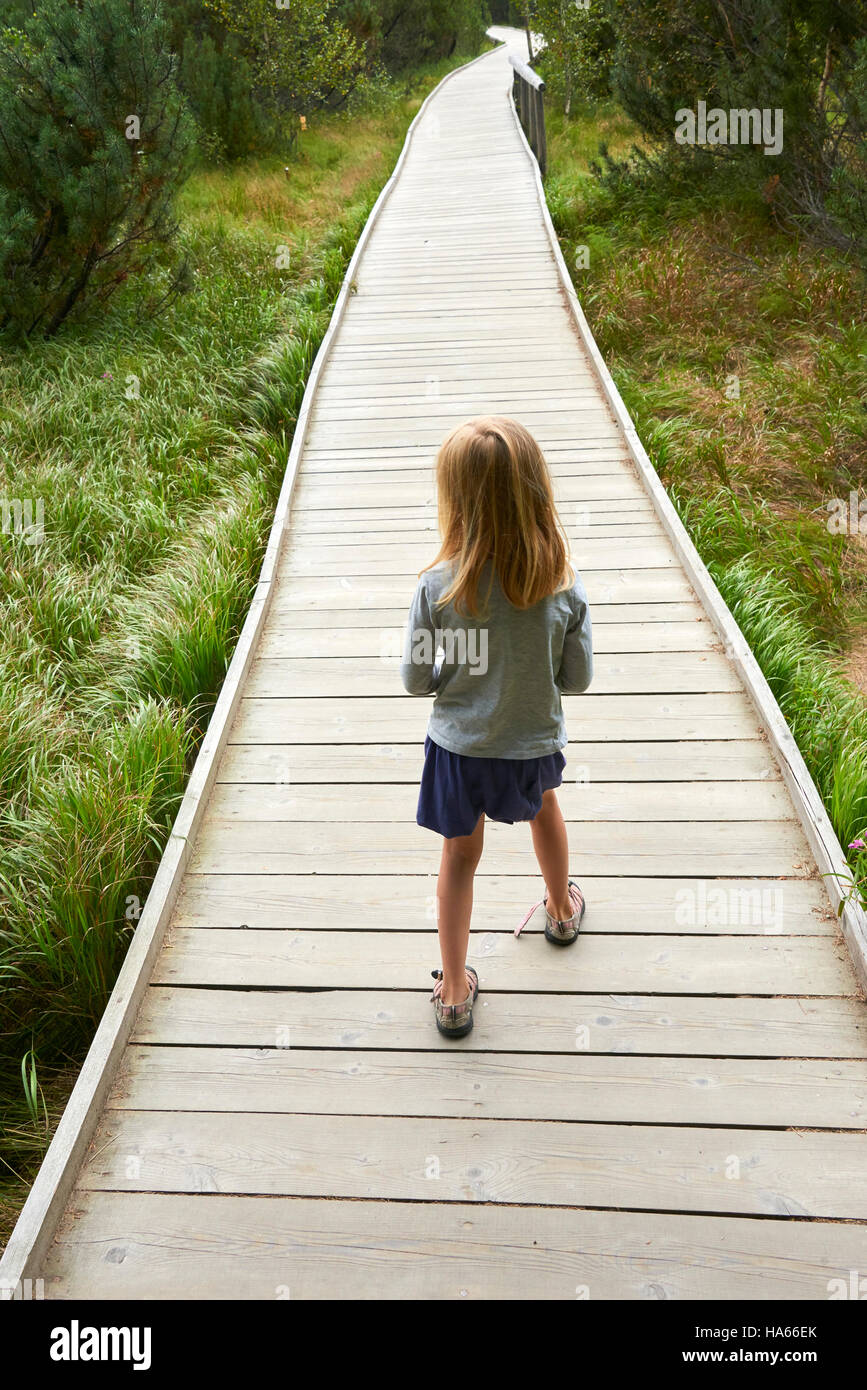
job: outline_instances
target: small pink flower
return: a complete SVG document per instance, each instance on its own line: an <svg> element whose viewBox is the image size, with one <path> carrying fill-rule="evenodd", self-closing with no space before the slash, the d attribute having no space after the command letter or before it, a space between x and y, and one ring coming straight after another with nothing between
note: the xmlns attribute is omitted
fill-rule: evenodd
<svg viewBox="0 0 867 1390"><path fill-rule="evenodd" d="M848 847L852 849L863 849L867 848L867 843L862 837L850 842Z"/></svg>
<svg viewBox="0 0 867 1390"><path fill-rule="evenodd" d="M111 379L113 375L111 372L104 372L102 375L102 379L106 379L107 378Z"/></svg>

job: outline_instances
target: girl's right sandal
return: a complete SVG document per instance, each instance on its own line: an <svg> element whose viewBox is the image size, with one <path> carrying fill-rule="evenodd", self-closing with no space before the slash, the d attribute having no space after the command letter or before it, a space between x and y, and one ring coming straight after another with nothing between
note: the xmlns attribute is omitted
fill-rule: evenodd
<svg viewBox="0 0 867 1390"><path fill-rule="evenodd" d="M472 1008L479 991L478 977L476 971L467 965L466 972L472 983L471 991L466 1000L459 1004L445 1005L441 998L443 979L442 969L434 969L431 973L436 982L431 997L435 1007L436 1026L441 1034L450 1038L458 1038L466 1036L472 1030L473 1024Z"/></svg>

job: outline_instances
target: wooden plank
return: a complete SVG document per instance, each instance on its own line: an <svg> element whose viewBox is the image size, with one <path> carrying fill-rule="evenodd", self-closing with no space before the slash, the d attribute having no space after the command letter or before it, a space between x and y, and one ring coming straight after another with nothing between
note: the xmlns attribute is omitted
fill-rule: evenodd
<svg viewBox="0 0 867 1390"><path fill-rule="evenodd" d="M534 364L518 359L498 358L493 348L488 356L476 355L475 361L438 360L431 364L416 353L396 361L385 362L366 356L333 357L321 400L360 400L369 395L376 399L409 397L429 400L433 382L442 396L450 397L461 392L467 396L497 398L502 394L511 400L519 390L528 398L546 391L551 399L582 397L598 389L594 372L579 359L555 358L544 364Z"/></svg>
<svg viewBox="0 0 867 1390"><path fill-rule="evenodd" d="M670 651L664 662L660 662L658 653L595 655L593 681L585 696L591 699L617 694L714 692L741 690L740 680L722 653L712 652L679 653ZM398 658L384 653L371 654L370 665L362 665L356 658L330 656L291 658L262 657L256 662L246 686L250 697L299 696L318 696L339 689L351 689L353 696L389 696L401 688Z"/></svg>
<svg viewBox="0 0 867 1390"><path fill-rule="evenodd" d="M517 319L523 315L526 321L528 313L544 315L561 307L557 283L500 292L488 285L459 287L433 295L411 284L406 286L403 295L384 295L359 283L355 296L355 320L350 326L350 330L360 325L363 331L375 331L381 323L388 323L404 334L408 317L415 325L437 323L444 319L466 328L467 332L475 332L480 317Z"/></svg>
<svg viewBox="0 0 867 1390"><path fill-rule="evenodd" d="M474 390L502 381L511 388L518 383L536 386L541 378L557 387L573 382L580 384L593 376L592 368L572 350L550 346L539 361L528 358L526 351L502 341L487 347L465 343L458 346L443 344L384 344L338 347L330 359L329 386L339 386L345 380L349 385L369 381L374 388L386 380L426 382L431 373L460 381Z"/></svg>
<svg viewBox="0 0 867 1390"><path fill-rule="evenodd" d="M335 474L335 480L321 481L318 477L306 475L300 480L293 502L293 510L304 511L323 509L375 508L385 504L382 488L375 483L359 481L351 476ZM591 501L603 501L607 505L600 509L609 520L617 520L622 500L643 500L639 483L629 475L618 478L554 478L554 495L559 507L566 503L581 503L583 508ZM389 486L387 505L391 507L418 506L435 509L435 491L432 474L428 486L413 482Z"/></svg>
<svg viewBox="0 0 867 1390"><path fill-rule="evenodd" d="M430 419L430 413L426 411L424 419L412 420L382 419L367 425L337 421L329 424L319 423L312 441L318 450L341 448L348 451L388 447L397 452L404 451L409 446L427 450L432 466L440 446L453 427L463 417L447 412L439 421ZM593 446L601 450L607 449L616 456L620 455L622 439L616 427L601 415L583 424L576 421L543 421L524 411L521 421L533 432L547 459L554 450L571 454ZM555 470L557 463L565 460L549 458L555 497L564 482ZM624 457L624 474L630 473Z"/></svg>
<svg viewBox="0 0 867 1390"><path fill-rule="evenodd" d="M435 450L430 449L411 456L396 438L390 455L375 451L384 466L372 469L365 466L373 454L347 448L339 455L326 448L320 452L328 458L329 466L321 471L304 470L301 480L305 489L313 494L339 486L364 496L375 491L381 501L388 493L389 503L394 505L412 491L414 501L429 505L429 495L435 496ZM580 450L568 451L569 457L548 463L555 497L560 504L580 502L594 498L616 500L623 496L638 496L626 486L633 481L623 465L617 442L601 436ZM611 506L607 520L616 522L619 511ZM438 441L445 437L445 430Z"/></svg>
<svg viewBox="0 0 867 1390"><path fill-rule="evenodd" d="M153 986L145 993L131 1041L152 1045L271 1048L288 1036L294 1048L373 1048L378 1050L477 1051L575 1052L576 1047L599 1053L699 1056L856 1057L867 1059L867 1024L860 1001L845 999L655 997L598 995L534 996L518 993L494 993L484 1000L484 1038L444 1039L431 1026L430 1018L419 1006L418 991L388 991L388 996L361 990L318 991L309 993Z"/></svg>
<svg viewBox="0 0 867 1390"><path fill-rule="evenodd" d="M383 265L367 270L358 280L356 294L360 303L376 301L390 301L400 306L405 303L404 297L408 292L427 300L432 290L439 294L443 289L443 277L440 270L432 270L425 264L413 260L387 269ZM464 267L450 266L448 278L448 296L460 297L464 291L471 292L481 290L495 297L502 288L503 271L486 264L483 259ZM547 266L540 264L529 266L521 276L519 292L559 289L559 281L552 262Z"/></svg>
<svg viewBox="0 0 867 1390"><path fill-rule="evenodd" d="M864 1225L817 1221L793 1222L707 1216L454 1203L396 1203L232 1196L85 1192L77 1200L78 1220L61 1233L45 1267L46 1298L112 1299L270 1299L287 1294L294 1300L575 1300L576 1296L607 1300L686 1299L717 1300L828 1299L831 1278L847 1290L850 1270L863 1267Z"/></svg>
<svg viewBox="0 0 867 1390"><path fill-rule="evenodd" d="M448 343L437 345L410 342L377 345L374 350L362 344L350 344L342 337L329 358L330 365L341 370L379 363L394 364L404 368L416 364L453 364L458 368L473 367L478 363L496 367L511 365L513 372L528 361L528 354L521 339L478 340L461 344L460 349ZM570 369L592 371L585 356L575 351L574 336L567 347L558 349L555 344L549 342L545 355L546 365L550 362L562 372ZM531 357L530 367L538 370L538 361Z"/></svg>
<svg viewBox="0 0 867 1390"><path fill-rule="evenodd" d="M378 486L380 499L387 503L386 490L393 482L414 482L421 486L435 482L436 447L414 445L410 440L396 440L384 443L379 447L369 443L346 444L351 433L346 432L340 445L314 448L309 455L310 463L321 461L327 466L317 472L311 470L311 481L320 484L345 478L347 485L366 481ZM597 471L608 477L612 474L631 476L618 441L605 436L597 436L575 443L553 443L545 450L555 492L563 479L578 476L592 476L591 470L583 465L598 461L601 466ZM374 474L367 478L357 478L358 473ZM428 513L427 520L435 523L437 517Z"/></svg>
<svg viewBox="0 0 867 1390"><path fill-rule="evenodd" d="M231 734L231 742L296 742L375 743L423 741L430 711L429 698L344 697L314 699L244 699ZM747 739L760 737L756 719L746 698L736 691L697 695L628 695L591 698L566 696L562 699L567 720L586 742L628 741L639 728L645 740Z"/></svg>
<svg viewBox="0 0 867 1390"><path fill-rule="evenodd" d="M620 821L615 834L605 823L573 822L581 828L572 832L573 873L714 877L721 876L810 876L814 871L801 826L793 821L685 822L681 821ZM328 825L314 821L226 821L210 817L203 826L192 865L193 871L245 873L332 872L339 858L342 872L355 874L418 873L429 871L440 848L440 838L413 823L382 823L373 837L368 827L350 819ZM488 873L527 873L530 864L529 825L507 826L489 820L486 824L485 861Z"/></svg>
<svg viewBox="0 0 867 1390"><path fill-rule="evenodd" d="M410 431L404 436L379 442L357 440L355 431L346 431L337 443L328 446L317 444L313 438L306 458L331 458L334 467L353 468L357 460L369 462L382 458L390 469L401 467L404 460L425 465L434 470L438 446L418 441ZM566 436L560 432L551 436L546 444L545 457L554 478L557 469L580 456L611 453L623 462L623 473L633 476L627 453L621 441L607 429L602 430L594 426L576 436Z"/></svg>
<svg viewBox="0 0 867 1390"><path fill-rule="evenodd" d="M274 609L278 612L300 607L315 607L320 610L356 606L363 608L402 607L408 611L417 583L417 574L348 576L334 573L326 577L313 578L286 574L284 566L280 575L285 581L274 595ZM585 569L582 574L589 604L626 603L635 605L634 619L640 618L642 606L647 603L671 602L689 602L693 593L679 569L653 568L628 570Z"/></svg>
<svg viewBox="0 0 867 1390"><path fill-rule="evenodd" d="M690 936L637 935L641 922L633 917L628 924L634 933L619 936L586 933L577 949L559 950L542 939L518 937L503 930L470 936L469 962L477 969L482 991L524 990L530 978L536 995L574 991L592 993L854 995L852 971L837 940L825 937L717 936L712 948ZM295 930L290 923L284 931L248 929L207 931L174 927L153 974L153 983L220 987L231 981L236 988L322 989L365 988L384 994L393 989L430 989L430 971L438 965L438 949L431 921L428 935L410 931ZM533 902L532 898L504 925L518 924ZM479 1009L478 1044L484 1041L484 1009ZM376 928L375 911L367 925Z"/></svg>
<svg viewBox="0 0 867 1390"><path fill-rule="evenodd" d="M306 513L293 530L297 538L308 543L313 541L325 551L332 547L361 543L371 546L385 547L394 543L397 534L427 547L433 542L440 544L435 520L431 518L425 523L390 516L366 527L358 523L353 516L335 516L332 524L328 526L318 514ZM630 512L618 522L610 523L601 519L595 522L589 514L583 524L576 521L568 526L567 532L571 545L583 540L595 541L607 539L626 545L637 539L656 538L662 533L656 522Z"/></svg>
<svg viewBox="0 0 867 1390"><path fill-rule="evenodd" d="M466 218L461 222L437 227L435 237L431 232L429 224L421 223L416 227L392 224L387 239L380 240L380 248L387 247L386 254L394 258L389 264L409 266L421 264L427 265L454 262L468 241ZM512 259L518 251L525 254L544 253L542 240L528 219L520 217L512 225L510 216L510 226L501 232L498 243L500 251ZM544 319L537 320L525 315L525 326L531 335L538 336L544 325ZM355 315L353 327L364 327L369 321L369 316L358 309ZM403 326L408 340L416 340L415 322L410 327L404 319ZM436 298L431 295L429 312L432 317L437 311ZM507 310L507 301L501 299L495 307L503 312ZM478 317L470 326L473 332L479 333ZM554 327L560 326L554 319Z"/></svg>
<svg viewBox="0 0 867 1390"><path fill-rule="evenodd" d="M519 403L512 408L522 409L521 400L531 402L542 396L548 400L583 400L598 397L598 384L593 372L576 365L552 363L546 370L516 363L511 374L503 364L480 362L471 368L444 364L435 372L424 369L423 365L393 365L386 375L381 366L364 363L353 367L333 365L318 395L320 404L362 401L379 402L393 400L416 401L420 406L429 403L433 391L453 402L463 395L468 405L481 396L492 401L501 399Z"/></svg>
<svg viewBox="0 0 867 1390"><path fill-rule="evenodd" d="M438 1204L451 1201L535 1203L550 1206L596 1206L658 1210L863 1219L867 1216L867 1134L738 1129L718 1129L497 1121L389 1117L107 1111L96 1141L96 1154L82 1172L82 1190L160 1191L376 1198ZM739 1163L739 1180L728 1178L735 1158Z"/></svg>
<svg viewBox="0 0 867 1390"><path fill-rule="evenodd" d="M467 241L467 219L465 210L456 206L453 197L436 212L434 235L431 228L432 217L428 203L422 205L417 196L408 197L402 188L380 229L380 243L386 240L389 247L402 244L441 245L447 243L461 245ZM502 184L498 183L497 187L501 197L486 201L486 211L508 213L508 232L511 240L521 241L524 235L536 236L538 244L542 244L539 221L529 200L511 199L502 196ZM353 306L358 314L354 296ZM505 240L500 242L501 246L508 244Z"/></svg>
<svg viewBox="0 0 867 1390"><path fill-rule="evenodd" d="M615 603L599 605L594 609L593 628L594 636L604 628L620 624L650 626L652 637L656 624L697 623L704 621L701 608L694 602L661 601L641 604ZM394 605L390 608L356 608L353 604L354 595L348 592L343 610L332 610L334 626L345 626L350 622L359 629L368 628L388 630L403 629L407 620L408 604ZM282 612L273 607L268 614L268 630L275 633L294 630L323 630L322 618L311 608L291 608Z"/></svg>
<svg viewBox="0 0 867 1390"><path fill-rule="evenodd" d="M392 659L401 653L405 631L406 613L389 626L338 626L280 629L268 625L257 648L260 660L302 663L306 666L315 660L341 661L350 658ZM717 654L715 633L707 622L607 623L601 621L594 624L593 637L594 659L594 681L587 693L599 693L599 683L604 677L607 657L616 657L618 666L630 655L645 654L652 658L654 673L659 666L658 655L666 653L665 666L682 653ZM688 667L676 661L673 669L685 679ZM363 674L364 667L357 667L357 674ZM708 669L719 671L718 663Z"/></svg>
<svg viewBox="0 0 867 1390"><path fill-rule="evenodd" d="M344 431L332 442L313 436L309 458L330 458L335 469L354 470L358 461L369 462L381 457L390 471L410 464L428 469L433 477L438 448L461 417L448 412L436 426L434 437L428 440L420 438L412 421L403 429L399 421L392 422L388 435L374 428L364 436L356 427ZM539 443L543 447L556 492L563 467L579 459L595 456L614 458L621 463L621 472L626 476L633 477L627 454L616 430L602 421L590 422L579 432L538 429ZM416 474L416 481L423 481L422 475ZM425 419L430 421L430 413L425 411Z"/></svg>
<svg viewBox="0 0 867 1390"><path fill-rule="evenodd" d="M653 1057L592 1054L464 1053L459 1071L443 1063L440 1053L305 1049L289 1042L268 1048L128 1046L106 1105L106 1110L159 1110L370 1116L442 1117L488 1120L511 1119L608 1123L674 1122L685 1125L726 1125L864 1130L867 1113L867 1062L863 1059L774 1059ZM867 1160L867 1133L862 1133L862 1153ZM867 1173L862 1188L867 1202Z"/></svg>
<svg viewBox="0 0 867 1390"><path fill-rule="evenodd" d="M478 342L478 314L461 317L451 313L433 313L423 316L417 314L410 329L406 319L398 315L391 321L384 319L376 323L358 320L344 329L344 342L359 348L391 346L399 350L409 341L425 347L441 346L461 350ZM527 313L522 307L513 310L501 309L486 316L485 327L493 333L523 338L530 352L567 351L571 343L568 329L541 327L528 330ZM516 252L520 252L520 242L515 242Z"/></svg>
<svg viewBox="0 0 867 1390"><path fill-rule="evenodd" d="M393 523L398 530L405 525L409 529L416 525L436 530L436 513L423 503L412 503L402 506L382 496L377 505L345 507L342 502L335 507L310 508L298 511L293 526L298 523L311 530L330 531L341 519L345 527L353 529L366 528L370 524L377 529L388 529ZM558 509L567 529L586 524L631 525L634 520L646 520L653 515L647 500L637 495L628 499L618 499L616 510L612 508L611 501L603 499L581 498L565 503L561 500Z"/></svg>
<svg viewBox="0 0 867 1390"><path fill-rule="evenodd" d="M597 784L589 781L564 783L557 795L564 816L569 823L677 822L780 822L791 816L791 801L782 782L705 782L698 796L693 782L640 783L632 782ZM210 813L216 819L247 821L315 821L336 822L349 819L368 824L414 821L419 793L416 781L359 785L337 782L317 785L313 793L310 784L240 785L224 784L214 788L210 801Z"/></svg>
<svg viewBox="0 0 867 1390"><path fill-rule="evenodd" d="M349 474L348 485L355 486L358 482L375 480L377 486L429 480L434 464L430 452L422 449L415 454L397 448L390 454L346 450L338 457L329 449L318 450L305 461L304 476L332 482ZM602 439L570 453L571 457L548 464L552 479L587 477L606 478L623 476L623 461L618 443Z"/></svg>
<svg viewBox="0 0 867 1390"><path fill-rule="evenodd" d="M583 926L584 934L617 933L704 935L816 935L836 937L839 932L823 886L819 880L773 879L604 878L592 875L581 878L588 905ZM173 919L174 927L213 930L232 928L317 931L332 930L339 916L342 930L393 930L431 933L435 918L435 864L426 875L358 877L353 886L354 912L345 914L346 889L343 877L311 874L274 875L188 874ZM538 873L499 877L483 872L476 878L472 916L476 942L492 931L510 933L543 891ZM524 935L542 934L544 915L538 910L526 925Z"/></svg>
<svg viewBox="0 0 867 1390"><path fill-rule="evenodd" d="M776 778L779 774L765 744L759 741L731 739L712 742L703 740L595 743L579 741L568 744L564 782L580 779L594 783L644 782L652 779L661 782L688 780L697 783L695 799L700 799L702 783L717 780L752 782ZM404 744L312 744L308 743L254 744L239 741L226 749L218 778L224 782L273 783L313 783L319 786L329 781L377 783L419 781L423 762L422 741Z"/></svg>
<svg viewBox="0 0 867 1390"><path fill-rule="evenodd" d="M588 902L584 933L804 935L837 936L836 923L823 888L817 880L763 879L604 878L588 874L581 878ZM190 874L176 912L175 925L184 928L330 929L345 900L345 889L339 874L329 878L314 874L247 876L217 872L205 875ZM435 916L434 870L427 874L357 880L354 896L358 912L341 923L343 930L377 929L430 931ZM476 879L474 932L509 931L542 891L539 878L529 874L501 877L481 872ZM525 927L525 934L541 933L545 922L539 909Z"/></svg>
<svg viewBox="0 0 867 1390"><path fill-rule="evenodd" d="M556 329L547 339L539 339L537 331L526 337L520 332L500 332L496 342L466 333L459 339L444 333L440 338L415 334L415 322L409 325L405 319L393 339L381 336L373 342L365 342L358 332L342 337L339 357L334 357L341 368L368 357L399 356L410 362L422 360L428 355L460 366L482 358L487 361L500 362L511 367L522 359L521 345L531 341L534 351L523 351L523 358L537 368L540 361L548 360L561 367L576 358L574 338L571 343L567 335ZM394 248L395 267L411 268L420 258L411 252L403 257L398 248ZM441 257L423 261L426 267L448 262L452 253L447 247ZM522 329L528 327L525 314Z"/></svg>
<svg viewBox="0 0 867 1390"><path fill-rule="evenodd" d="M346 401L340 406L323 402L318 405L314 440L339 422L353 422L352 436L361 438L373 434L377 436L383 427L418 425L425 431L450 428L450 422L466 411L477 411L480 393L476 390L463 396L423 396L416 402L405 403L390 397L379 401ZM547 429L561 435L565 432L576 442L594 438L597 434L617 438L610 411L599 399L598 391L581 398L552 399L548 393L540 392L535 400L528 400L523 406L516 402L512 408L523 417L528 428Z"/></svg>
<svg viewBox="0 0 867 1390"><path fill-rule="evenodd" d="M319 409L311 440L314 449L325 449L333 442L344 448L355 442L362 448L374 448L381 440L395 447L407 445L407 437L414 448L435 447L462 417L482 413L505 413L479 411L485 397L477 389L469 393L466 403L430 391L416 404L408 404L389 398L374 405L348 402L338 409L325 405ZM559 400L540 394L535 404L529 402L515 411L527 428L538 434L541 447L579 448L598 440L612 441L626 453L621 434L607 407L591 397ZM340 424L351 423L351 430L340 430Z"/></svg>
<svg viewBox="0 0 867 1390"><path fill-rule="evenodd" d="M417 575L419 565L427 560L432 547L429 542L426 546L336 545L323 548L313 539L299 539L284 552L282 571L286 578L309 577L330 578L335 574L366 577ZM647 571L663 568L679 569L679 565L669 545L658 540L636 540L626 543L603 539L599 541L586 540L573 544L573 558L579 569L585 571L595 568L608 569L615 563L623 570L637 569Z"/></svg>
<svg viewBox="0 0 867 1390"><path fill-rule="evenodd" d="M401 387L403 395L377 396L374 384L362 383L368 388L356 398L349 396L341 407L327 402L320 403L320 421L324 424L345 423L349 426L338 446L346 450L357 437L359 452L369 454L375 447L367 437L385 425L395 432L404 428L407 438L399 438L389 446L416 458L426 454L430 463L437 452L416 435L416 425L438 430L441 439L460 421L482 415L506 415L523 420L529 427L558 441L548 447L557 453L547 459L550 464L568 462L570 453L580 455L607 447L627 463L629 455L608 413L595 407L592 386L555 393L540 387L535 398L507 382L498 388L476 383L458 395L454 388L444 391L439 374L429 371L421 387ZM330 447L314 438L310 456L329 454Z"/></svg>

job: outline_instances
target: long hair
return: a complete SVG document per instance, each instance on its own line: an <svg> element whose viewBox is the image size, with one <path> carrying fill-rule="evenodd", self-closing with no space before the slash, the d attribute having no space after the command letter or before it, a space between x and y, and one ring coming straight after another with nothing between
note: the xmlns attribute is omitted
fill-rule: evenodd
<svg viewBox="0 0 867 1390"><path fill-rule="evenodd" d="M528 609L544 597L570 587L574 580L565 533L555 507L550 474L539 444L520 423L505 417L487 416L464 422L451 432L438 451L436 470L441 549L426 570L445 560L454 567L452 582L439 598L439 607L451 601L457 611L478 617L480 576L490 561L489 597L495 573L505 596L518 609Z"/></svg>

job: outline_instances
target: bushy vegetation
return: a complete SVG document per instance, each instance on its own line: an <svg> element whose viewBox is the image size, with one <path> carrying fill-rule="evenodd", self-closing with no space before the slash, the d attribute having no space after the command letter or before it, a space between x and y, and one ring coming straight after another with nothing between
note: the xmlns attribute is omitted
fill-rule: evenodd
<svg viewBox="0 0 867 1390"><path fill-rule="evenodd" d="M273 0L181 0L172 7L172 42L185 55L180 84L198 123L200 149L210 158L236 158L296 143L302 115L308 123L318 110L360 109L390 89L403 75L461 53L474 54L483 47L485 30L490 21L485 0L330 0L292 0L291 6L277 7Z"/></svg>
<svg viewBox="0 0 867 1390"><path fill-rule="evenodd" d="M595 0L586 6L551 0L528 0L517 7L547 43L538 64L568 112L574 95L580 100L613 97L652 144L651 158L666 168L677 163L692 182L711 176L715 165L737 166L737 178L763 194L778 225L867 258L867 0L672 0ZM761 132L751 121L733 135L727 120L733 110L768 118ZM699 104L723 118L687 129L688 112L697 115Z"/></svg>

